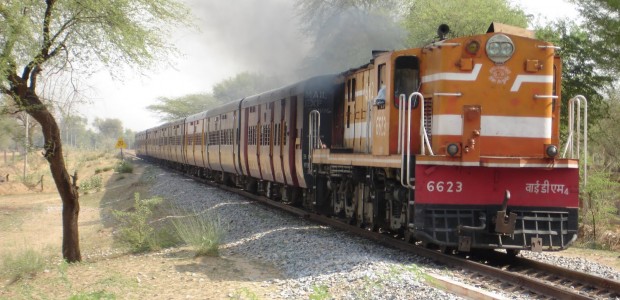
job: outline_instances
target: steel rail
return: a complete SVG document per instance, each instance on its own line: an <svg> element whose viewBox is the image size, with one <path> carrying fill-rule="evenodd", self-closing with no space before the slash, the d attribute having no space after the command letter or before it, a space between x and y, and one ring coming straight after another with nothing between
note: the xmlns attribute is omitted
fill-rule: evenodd
<svg viewBox="0 0 620 300"><path fill-rule="evenodd" d="M280 209L299 217L326 225L339 230L348 232L393 248L424 257L449 266L462 268L471 271L479 273L522 288L526 289L535 293L559 299L592 299L586 295L583 295L577 291L564 289L530 277L512 272L503 270L477 262L451 255L444 254L435 250L429 249L399 240L387 235L382 234L347 224L339 220L329 217L309 212L302 209L279 202L232 187L231 187L201 179L200 181L243 196L272 207Z"/></svg>
<svg viewBox="0 0 620 300"><path fill-rule="evenodd" d="M362 237L393 248L430 259L442 264L471 271L532 292L541 295L558 299L591 299L597 296L570 288L563 288L551 283L515 272L505 270L468 259L462 258L455 255L449 255L430 249L403 241L384 234L368 230L352 225L347 224L337 219L314 213L280 202L236 188L186 174L180 171L167 168L175 172L187 176L195 180L245 197L268 206L282 210L293 215ZM620 282L531 260L523 258L514 258L515 265L523 266L535 270L553 270L553 276L567 278L586 286L591 285L600 290L605 290L608 295L616 295L620 289Z"/></svg>

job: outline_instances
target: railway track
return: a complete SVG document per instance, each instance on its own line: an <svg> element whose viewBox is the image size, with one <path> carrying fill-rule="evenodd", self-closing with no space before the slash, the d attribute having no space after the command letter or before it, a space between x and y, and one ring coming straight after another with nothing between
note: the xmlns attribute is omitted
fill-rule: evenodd
<svg viewBox="0 0 620 300"><path fill-rule="evenodd" d="M620 299L620 282L520 257L510 257L497 252L487 255L482 258L446 254L399 240L387 235L371 231L348 224L336 219L316 214L279 202L235 188L216 183L200 178L190 176L194 180L232 192L272 207L280 209L299 217L326 225L397 249L428 258L451 267L458 269L472 281L478 283L483 283L487 288L526 295L533 298L552 299ZM186 176L188 174L177 172Z"/></svg>

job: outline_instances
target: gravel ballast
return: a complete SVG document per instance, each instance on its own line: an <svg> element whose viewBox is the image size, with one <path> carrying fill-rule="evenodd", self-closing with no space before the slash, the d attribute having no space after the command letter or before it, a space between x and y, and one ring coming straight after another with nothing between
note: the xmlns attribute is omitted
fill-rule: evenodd
<svg viewBox="0 0 620 300"><path fill-rule="evenodd" d="M260 284L277 286L277 292L271 297L283 299L308 299L311 295L321 299L460 299L459 297L428 285L428 274L437 274L473 285L480 285L467 280L443 266L435 264L427 259L379 245L373 242L349 235L325 226L318 225L248 200L238 195L209 186L167 171L156 169L151 194L163 197L176 206L197 211L208 211L217 215L227 232L219 249L223 256L241 256L272 264L282 271L285 278L266 281ZM534 254L523 252L528 257L601 276L618 280L620 274L612 269L580 258L569 258L538 253ZM502 297L513 299L526 299L528 295L515 295L496 290L490 292Z"/></svg>

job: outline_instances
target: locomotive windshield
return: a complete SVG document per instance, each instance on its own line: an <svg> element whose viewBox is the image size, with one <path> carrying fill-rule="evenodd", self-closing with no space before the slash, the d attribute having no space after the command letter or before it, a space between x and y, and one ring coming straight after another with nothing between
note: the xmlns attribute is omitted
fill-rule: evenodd
<svg viewBox="0 0 620 300"><path fill-rule="evenodd" d="M399 97L402 93L408 96L412 93L418 91L419 87L419 65L418 58L413 56L402 56L395 59L394 84L394 104L397 109L399 106Z"/></svg>

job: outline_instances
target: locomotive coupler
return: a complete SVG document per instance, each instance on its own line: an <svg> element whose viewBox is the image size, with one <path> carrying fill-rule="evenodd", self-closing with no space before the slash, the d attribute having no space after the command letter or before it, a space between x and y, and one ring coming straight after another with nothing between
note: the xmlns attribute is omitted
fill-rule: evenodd
<svg viewBox="0 0 620 300"><path fill-rule="evenodd" d="M495 222L496 223L495 230L497 233L506 234L512 234L514 233L517 215L515 213L511 213L507 215L507 205L510 198L510 191L506 189L504 200L503 199L501 210L497 211Z"/></svg>
<svg viewBox="0 0 620 300"><path fill-rule="evenodd" d="M476 226L472 226L458 225L456 230L458 235L466 231L470 232L475 231L483 231L486 227L486 214L482 212L480 212L479 218L480 222L480 225Z"/></svg>

